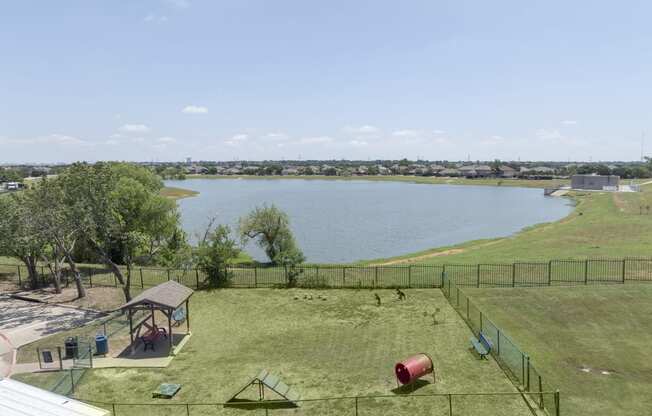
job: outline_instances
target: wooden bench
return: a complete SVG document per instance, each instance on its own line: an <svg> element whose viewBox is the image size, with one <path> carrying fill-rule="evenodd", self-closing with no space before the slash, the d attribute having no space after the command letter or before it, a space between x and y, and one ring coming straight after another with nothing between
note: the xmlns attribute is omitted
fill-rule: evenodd
<svg viewBox="0 0 652 416"><path fill-rule="evenodd" d="M162 337L167 339L167 332L165 328L159 328L155 326L148 330L145 334L143 334L140 338L144 345L144 351L148 351L147 350L149 346L154 352L155 348L155 342Z"/></svg>
<svg viewBox="0 0 652 416"><path fill-rule="evenodd" d="M490 340L480 331L478 338L473 338L470 340L472 345L475 350L479 355L481 359L486 357L490 352L492 348L492 344Z"/></svg>

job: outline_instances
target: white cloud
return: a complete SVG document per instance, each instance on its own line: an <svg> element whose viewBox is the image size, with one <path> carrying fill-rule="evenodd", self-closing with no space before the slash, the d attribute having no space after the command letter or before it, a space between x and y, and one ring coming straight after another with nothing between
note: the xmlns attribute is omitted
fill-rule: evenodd
<svg viewBox="0 0 652 416"><path fill-rule="evenodd" d="M364 125L356 127L348 126L343 129L347 133L358 134L362 135L371 134L376 134L380 132L380 128L370 125Z"/></svg>
<svg viewBox="0 0 652 416"><path fill-rule="evenodd" d="M160 24L165 23L169 20L168 17L164 15L148 14L143 20L144 22L149 23L158 23Z"/></svg>
<svg viewBox="0 0 652 416"><path fill-rule="evenodd" d="M245 134L236 134L229 138L224 141L225 144L229 146L238 146L249 139L249 135Z"/></svg>
<svg viewBox="0 0 652 416"><path fill-rule="evenodd" d="M564 136L558 131L560 130L552 129L540 129L536 131L536 135L539 140L546 141L558 141L564 139Z"/></svg>
<svg viewBox="0 0 652 416"><path fill-rule="evenodd" d="M160 143L167 143L167 144L171 143L175 143L177 141L174 137L170 137L166 136L165 137L161 137L156 140Z"/></svg>
<svg viewBox="0 0 652 416"><path fill-rule="evenodd" d="M0 144L35 145L47 145L51 144L58 145L90 145L90 143L86 141L73 136L61 134L51 134L49 135L32 138L25 138L21 139L17 138L4 138L0 137Z"/></svg>
<svg viewBox="0 0 652 416"><path fill-rule="evenodd" d="M167 3L175 7L180 8L187 8L190 6L190 2L187 0L166 0Z"/></svg>
<svg viewBox="0 0 652 416"><path fill-rule="evenodd" d="M149 127L143 124L126 124L121 127L120 126L120 130L124 132L135 133L146 133L150 131Z"/></svg>
<svg viewBox="0 0 652 416"><path fill-rule="evenodd" d="M566 125L574 125L578 124L578 121L574 120L565 120L561 122L563 123L561 124Z"/></svg>
<svg viewBox="0 0 652 416"><path fill-rule="evenodd" d="M281 133L269 133L262 136L263 140L276 142L285 141L289 140L289 136L287 134Z"/></svg>
<svg viewBox="0 0 652 416"><path fill-rule="evenodd" d="M392 133L393 136L398 137L415 137L419 135L419 131L411 129L403 129L401 130L397 130Z"/></svg>
<svg viewBox="0 0 652 416"><path fill-rule="evenodd" d="M207 114L208 112L208 108L203 106L189 105L182 109L182 113L187 114Z"/></svg>
<svg viewBox="0 0 652 416"><path fill-rule="evenodd" d="M368 145L368 142L363 140L353 140L349 141L349 144L355 147L363 147Z"/></svg>
<svg viewBox="0 0 652 416"><path fill-rule="evenodd" d="M327 136L318 136L314 137L308 137L302 138L297 141L298 144L319 144L330 143L334 141L335 140L331 137Z"/></svg>

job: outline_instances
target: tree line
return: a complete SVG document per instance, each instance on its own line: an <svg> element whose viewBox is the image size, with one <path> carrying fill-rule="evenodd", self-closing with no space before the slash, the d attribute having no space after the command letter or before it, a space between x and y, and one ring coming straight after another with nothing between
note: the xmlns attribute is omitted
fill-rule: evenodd
<svg viewBox="0 0 652 416"><path fill-rule="evenodd" d="M75 283L78 297L85 297L86 293L77 264L84 262L99 262L105 265L116 277L127 301L131 299L131 280L136 266L155 265L172 268L198 268L206 274L208 284L215 286L227 286L230 279L226 266L240 255L243 245L252 240L264 249L271 263L288 267L291 272L304 260L290 229L288 216L273 205L258 207L242 218L235 233L226 225L216 225L216 219L211 219L196 246L191 246L180 224L180 216L176 203L160 194L163 184L161 178L147 168L128 163L100 162L95 164L75 163L64 170L55 178L42 178L27 190L0 197L0 255L16 258L26 265L30 287L37 288L39 280L38 265L47 265L56 292L61 293L62 276L66 265Z"/></svg>

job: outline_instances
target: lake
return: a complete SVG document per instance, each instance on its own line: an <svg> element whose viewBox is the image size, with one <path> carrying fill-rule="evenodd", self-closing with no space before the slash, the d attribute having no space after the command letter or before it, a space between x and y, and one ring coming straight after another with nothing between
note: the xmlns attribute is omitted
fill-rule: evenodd
<svg viewBox="0 0 652 416"><path fill-rule="evenodd" d="M572 204L564 198L545 197L541 189L507 187L438 185L383 181L344 180L256 179L192 179L183 181L165 180L166 185L199 191L199 196L178 200L183 228L187 231L192 241L197 241L197 235L203 232L210 217L217 216L217 223L228 224L235 230L240 217L261 204L274 204L288 213L295 236L308 261L314 263L336 263L397 256L441 246L457 244L470 240L508 236L527 226L561 219L573 210ZM245 249L257 260L265 260L264 252L250 243Z"/></svg>

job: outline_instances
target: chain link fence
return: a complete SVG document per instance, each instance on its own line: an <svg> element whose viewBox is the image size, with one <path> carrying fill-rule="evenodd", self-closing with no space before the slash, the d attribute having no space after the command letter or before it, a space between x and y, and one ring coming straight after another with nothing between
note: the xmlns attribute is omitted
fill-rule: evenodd
<svg viewBox="0 0 652 416"><path fill-rule="evenodd" d="M528 395L530 399L539 409L544 410L551 415L559 415L559 405L558 400L545 394L546 391L556 391L542 377L540 373L532 364L529 355L520 349L515 342L486 315L476 305L454 280L444 276L444 282L442 286L442 291L453 307L467 324L477 338L481 334L492 343L492 347L490 352L509 377Z"/></svg>

